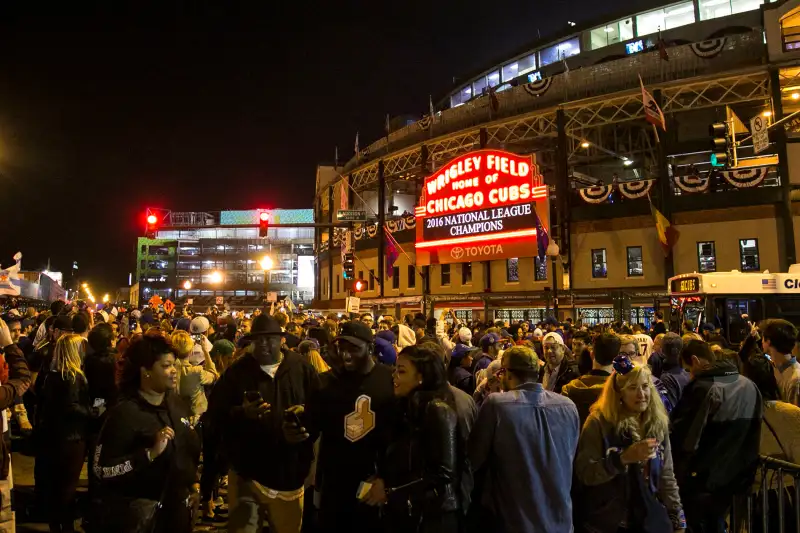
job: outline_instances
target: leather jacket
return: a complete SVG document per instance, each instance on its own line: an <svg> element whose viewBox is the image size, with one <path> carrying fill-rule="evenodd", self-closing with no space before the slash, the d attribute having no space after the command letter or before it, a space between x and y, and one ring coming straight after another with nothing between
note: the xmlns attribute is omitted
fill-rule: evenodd
<svg viewBox="0 0 800 533"><path fill-rule="evenodd" d="M390 508L407 511L415 520L422 520L444 513L460 509L459 490L461 473L465 451L465 443L460 442L457 429L458 424L456 410L443 400L435 398L427 401L416 394L410 402L403 435L393 443L387 455L387 460L393 464L388 468L396 474L387 484Z"/></svg>

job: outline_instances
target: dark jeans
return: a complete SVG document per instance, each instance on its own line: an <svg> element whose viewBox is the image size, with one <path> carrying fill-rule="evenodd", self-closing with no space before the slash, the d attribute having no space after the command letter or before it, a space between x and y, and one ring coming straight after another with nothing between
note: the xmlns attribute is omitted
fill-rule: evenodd
<svg viewBox="0 0 800 533"><path fill-rule="evenodd" d="M726 533L727 529L725 520L733 498L731 494L725 492L712 495L703 493L689 495L681 494L681 500L683 504L687 522L687 533Z"/></svg>
<svg viewBox="0 0 800 533"><path fill-rule="evenodd" d="M51 531L74 531L73 523L76 516L76 504L75 497L81 470L86 452L86 443L82 440L65 441L56 439L52 439L38 450L35 464L37 472L40 476L36 481L37 485L42 482L41 495Z"/></svg>

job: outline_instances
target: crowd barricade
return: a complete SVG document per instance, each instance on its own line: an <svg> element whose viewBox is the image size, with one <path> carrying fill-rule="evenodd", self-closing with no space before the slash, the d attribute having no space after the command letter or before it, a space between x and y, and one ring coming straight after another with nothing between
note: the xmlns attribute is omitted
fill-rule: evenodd
<svg viewBox="0 0 800 533"><path fill-rule="evenodd" d="M755 485L747 493L736 497L732 505L729 523L734 526L729 530L736 533L800 533L800 465L767 456L760 456Z"/></svg>

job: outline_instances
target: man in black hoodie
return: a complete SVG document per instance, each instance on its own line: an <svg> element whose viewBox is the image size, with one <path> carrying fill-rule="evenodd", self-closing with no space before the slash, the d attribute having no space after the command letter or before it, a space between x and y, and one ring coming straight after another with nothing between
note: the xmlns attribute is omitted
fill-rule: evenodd
<svg viewBox="0 0 800 533"><path fill-rule="evenodd" d="M295 352L281 348L282 331L275 319L263 313L253 321L249 338L252 342L247 353L229 367L212 390L208 411L213 429L222 433L223 445L231 464L229 479L229 530L233 533L255 533L261 531L261 517L266 510L271 530L277 533L301 531L305 480L308 475L313 457L313 437L300 444L289 444L284 437L282 427L286 410L291 406L304 404L319 387L319 378L315 370Z"/></svg>

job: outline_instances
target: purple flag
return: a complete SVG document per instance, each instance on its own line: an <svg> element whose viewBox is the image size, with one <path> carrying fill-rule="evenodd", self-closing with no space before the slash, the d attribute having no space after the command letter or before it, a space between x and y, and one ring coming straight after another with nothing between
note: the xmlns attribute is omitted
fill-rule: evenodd
<svg viewBox="0 0 800 533"><path fill-rule="evenodd" d="M545 260L547 248L549 244L549 237L545 229L542 224L534 204L533 211L536 223L538 256L540 262Z"/></svg>

